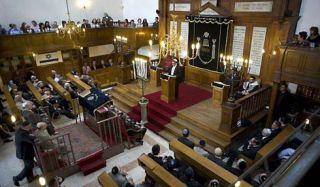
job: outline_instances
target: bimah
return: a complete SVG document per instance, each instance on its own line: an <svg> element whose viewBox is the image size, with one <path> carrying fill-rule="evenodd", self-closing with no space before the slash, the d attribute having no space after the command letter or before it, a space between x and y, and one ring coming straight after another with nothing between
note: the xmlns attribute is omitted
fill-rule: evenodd
<svg viewBox="0 0 320 187"><path fill-rule="evenodd" d="M172 76L167 74L161 74L160 78L161 80L161 100L166 101L164 102L170 103L174 102L176 99L175 95L176 91L175 88L176 80L176 76Z"/></svg>
<svg viewBox="0 0 320 187"><path fill-rule="evenodd" d="M212 84L211 82L212 92L212 102L213 106L217 106L220 107L220 106L223 102L227 101L229 93L230 87L230 86L221 82L215 81Z"/></svg>

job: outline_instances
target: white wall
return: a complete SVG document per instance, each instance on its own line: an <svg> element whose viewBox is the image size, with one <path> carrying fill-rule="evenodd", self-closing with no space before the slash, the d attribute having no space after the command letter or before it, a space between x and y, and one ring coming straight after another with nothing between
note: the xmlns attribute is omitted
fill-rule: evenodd
<svg viewBox="0 0 320 187"><path fill-rule="evenodd" d="M0 24L4 27L8 27L9 23L15 23L19 29L21 24L21 23L25 22L29 24L32 20L36 20L37 22L52 21L57 21L60 25L62 20L67 20L66 9L66 4L65 0L0 0ZM77 21L82 21L83 17L89 19L90 21L94 18L102 18L106 11L114 20L123 19L123 11L122 0L69 0L69 6L71 14L71 19ZM80 7L80 2L87 2L88 6L85 13Z"/></svg>
<svg viewBox="0 0 320 187"><path fill-rule="evenodd" d="M146 18L147 19L149 23L153 23L156 16L157 16L156 11L158 8L158 0L122 0L123 2L123 18L126 19L126 18L130 20L130 19L134 19L135 21L139 18L144 19L142 18Z"/></svg>
<svg viewBox="0 0 320 187"><path fill-rule="evenodd" d="M316 26L320 28L320 9L319 11L320 5L320 0L302 0L302 3L300 11L300 15L301 17L297 25L296 33L298 33L301 31L307 31L309 34L309 28L312 26Z"/></svg>

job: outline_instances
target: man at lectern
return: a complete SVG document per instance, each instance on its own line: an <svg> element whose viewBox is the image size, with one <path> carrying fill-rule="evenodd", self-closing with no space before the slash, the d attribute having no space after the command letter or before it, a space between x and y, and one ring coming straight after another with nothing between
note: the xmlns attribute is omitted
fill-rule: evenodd
<svg viewBox="0 0 320 187"><path fill-rule="evenodd" d="M179 95L179 85L182 81L182 74L180 66L178 63L178 62L177 58L173 58L172 65L168 70L168 74L172 76L176 76L175 91L176 89L175 96L177 99Z"/></svg>

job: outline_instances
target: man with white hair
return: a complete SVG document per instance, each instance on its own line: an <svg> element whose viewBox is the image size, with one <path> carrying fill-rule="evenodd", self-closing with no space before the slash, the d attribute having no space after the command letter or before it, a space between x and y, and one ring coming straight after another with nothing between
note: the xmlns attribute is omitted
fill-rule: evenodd
<svg viewBox="0 0 320 187"><path fill-rule="evenodd" d="M211 155L207 158L210 160L214 162L222 167L226 167L226 163L223 161L224 157L223 156L223 152L221 148L220 147L216 147L214 151L214 155Z"/></svg>

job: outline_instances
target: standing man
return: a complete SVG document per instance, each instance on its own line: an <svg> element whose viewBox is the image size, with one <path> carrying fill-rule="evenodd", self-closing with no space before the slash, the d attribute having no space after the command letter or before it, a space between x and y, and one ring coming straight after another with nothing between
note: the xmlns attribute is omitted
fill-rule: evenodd
<svg viewBox="0 0 320 187"><path fill-rule="evenodd" d="M178 63L178 62L177 58L173 58L172 65L169 69L169 75L174 76L176 76L175 91L176 89L175 96L177 99L179 95L179 85L182 81L182 74L180 66Z"/></svg>
<svg viewBox="0 0 320 187"><path fill-rule="evenodd" d="M16 131L15 135L16 155L17 158L23 160L24 164L24 168L23 169L18 175L13 177L13 181L15 186L20 186L19 181L23 180L26 176L29 183L33 181L34 179L33 172L34 162L34 158L35 154L33 146L34 146L34 141L35 137L34 136L30 134L31 126L29 122L28 121L24 121L21 125L21 127Z"/></svg>

